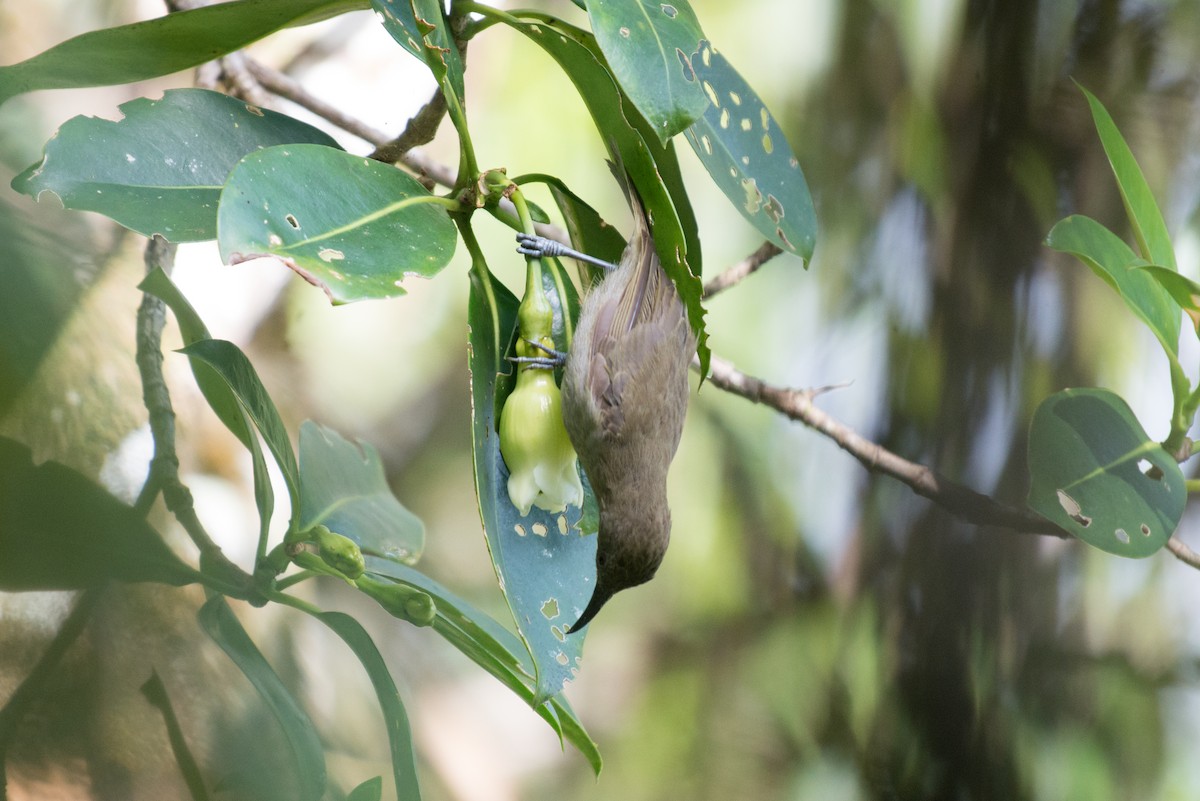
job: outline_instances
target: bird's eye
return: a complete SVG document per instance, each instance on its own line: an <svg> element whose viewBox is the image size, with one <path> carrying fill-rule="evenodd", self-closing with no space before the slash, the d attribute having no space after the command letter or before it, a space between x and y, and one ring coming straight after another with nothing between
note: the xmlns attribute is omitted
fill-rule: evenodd
<svg viewBox="0 0 1200 801"><path fill-rule="evenodd" d="M601 552L597 554L596 561L597 567L602 568L606 566L608 562L608 554Z"/></svg>

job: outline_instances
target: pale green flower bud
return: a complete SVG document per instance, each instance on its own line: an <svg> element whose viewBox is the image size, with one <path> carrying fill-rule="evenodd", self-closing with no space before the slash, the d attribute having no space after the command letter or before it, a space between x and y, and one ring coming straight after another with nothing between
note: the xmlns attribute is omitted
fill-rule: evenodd
<svg viewBox="0 0 1200 801"><path fill-rule="evenodd" d="M550 512L562 512L568 504L581 505L584 497L575 455L563 422L560 391L554 380L553 371L546 369L519 369L515 387L504 405L499 427L501 453L510 472L508 487L510 500L522 515L527 515L533 505Z"/></svg>

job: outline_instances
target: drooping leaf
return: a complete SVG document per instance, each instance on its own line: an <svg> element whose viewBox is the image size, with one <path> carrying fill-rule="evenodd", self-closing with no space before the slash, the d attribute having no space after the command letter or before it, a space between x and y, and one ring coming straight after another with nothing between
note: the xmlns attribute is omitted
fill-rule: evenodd
<svg viewBox="0 0 1200 801"><path fill-rule="evenodd" d="M18 64L0 67L0 105L15 95L37 90L115 85L141 81L191 68L239 49L281 28L312 23L348 11L370 7L367 0L237 0L174 13L147 21L81 34Z"/></svg>
<svg viewBox="0 0 1200 801"><path fill-rule="evenodd" d="M1172 359L1177 355L1180 324L1179 307L1159 282L1141 267L1146 266L1121 239L1096 221L1084 216L1074 215L1062 220L1054 226L1047 238L1047 246L1076 256L1118 292L1128 307L1147 324Z"/></svg>
<svg viewBox="0 0 1200 801"><path fill-rule="evenodd" d="M534 709L554 730L559 736L572 743L587 759L597 774L603 765L596 743L590 737L563 695L558 695L539 705L534 701L534 667L526 647L518 637L496 621L434 580L410 567L373 557L367 557L367 569L375 576L404 584L427 593L435 600L437 613L433 629L471 660L491 674Z"/></svg>
<svg viewBox="0 0 1200 801"><path fill-rule="evenodd" d="M417 561L424 547L424 524L397 500L387 483L379 453L368 443L347 440L334 431L307 420L301 426L299 436L299 474L301 507L298 526L301 532L319 524L354 541L364 552L411 564Z"/></svg>
<svg viewBox="0 0 1200 801"><path fill-rule="evenodd" d="M440 0L371 0L371 4L380 17L385 29L402 47L426 63L443 89L449 88L458 102L464 98L464 68L462 60L445 21Z"/></svg>
<svg viewBox="0 0 1200 801"><path fill-rule="evenodd" d="M615 83L591 34L552 18L530 13L535 22L507 22L540 46L559 63L575 84L614 160L623 166L650 215L656 248L665 271L672 280L688 310L689 320L696 334L702 374L706 373L710 354L703 317L702 287L699 277L699 249L693 216L679 177L673 146L664 147L649 134L649 125L624 97Z"/></svg>
<svg viewBox="0 0 1200 801"><path fill-rule="evenodd" d="M150 679L145 682L140 689L147 701L158 710L163 717L172 751L180 769L180 773L194 801L206 801L210 797L198 764L183 733L183 729L172 705L166 687L156 669L153 669Z"/></svg>
<svg viewBox="0 0 1200 801"><path fill-rule="evenodd" d="M704 38L698 19L686 0L591 0L586 4L592 30L617 82L652 126L658 139L662 144L691 125L704 111L709 102L698 81L694 61Z"/></svg>
<svg viewBox="0 0 1200 801"><path fill-rule="evenodd" d="M1111 166L1143 259L1173 270L1177 269L1174 251L1164 219L1141 170L1127 144L1106 109L1094 95L1080 86L1088 102L1096 128Z"/></svg>
<svg viewBox="0 0 1200 801"><path fill-rule="evenodd" d="M511 374L511 366L504 360L515 335L518 302L498 280L481 278L479 269L473 270L468 309L475 473L480 510L493 564L521 636L533 657L536 678L535 699L538 704L557 694L578 668L584 634L567 634L565 628L586 605L595 576L596 537L583 537L576 528L580 509L569 506L565 512L551 514L535 507L522 517L510 500L507 487L509 472L500 453L496 414L506 391L511 388L511 377L498 389L501 374Z"/></svg>
<svg viewBox="0 0 1200 801"><path fill-rule="evenodd" d="M703 115L685 131L690 144L714 181L740 213L766 237L784 250L797 254L808 264L815 246L817 222L812 200L800 166L780 128L756 93L722 55L705 42L694 65L710 102Z"/></svg>
<svg viewBox="0 0 1200 801"><path fill-rule="evenodd" d="M389 165L314 144L268 148L248 155L231 173L218 208L218 239L223 259L232 263L262 255L275 255L308 281L324 289L334 303L402 295L401 280L410 273L430 278L444 267L453 254L456 240L454 226L441 206L415 179Z"/></svg>
<svg viewBox="0 0 1200 801"><path fill-rule="evenodd" d="M1192 322L1198 335L1200 335L1200 284L1192 280L1172 269L1156 265L1145 265L1139 268L1154 278L1180 307Z"/></svg>
<svg viewBox="0 0 1200 801"><path fill-rule="evenodd" d="M1031 486L1028 505L1040 514L1095 547L1117 555L1136 558L1148 556L1161 549L1178 526L1187 498L1182 472L1173 458L1147 435L1125 402L1113 392L1097 389L1068 389L1050 396L1038 407L1031 425L1029 447Z"/></svg>
<svg viewBox="0 0 1200 801"><path fill-rule="evenodd" d="M56 195L66 208L99 212L130 229L147 236L158 234L173 242L201 241L216 238L217 206L222 186L234 165L249 152L266 147L301 142L337 147L336 141L318 129L275 111L260 109L225 94L201 89L168 89L160 100L136 99L118 107L124 117L117 121L79 115L66 122L46 145L42 160L13 179L12 188L38 199L44 191Z"/></svg>
<svg viewBox="0 0 1200 801"><path fill-rule="evenodd" d="M34 466L31 451L24 444L0 436L0 591L78 589L97 585L109 580L129 582L154 582L180 586L200 581L200 574L176 557L139 513L78 472L53 460Z"/></svg>
<svg viewBox="0 0 1200 801"><path fill-rule="evenodd" d="M313 615L332 630L349 646L365 669L375 691L384 719L388 734L394 777L399 801L418 801L421 797L417 776L414 750L409 721L397 688L384 659L371 637L359 622L349 615L337 612L326 612ZM381 791L381 780L375 779L363 783L351 793L349 797L379 798ZM367 786L374 782L374 795L370 795Z"/></svg>
<svg viewBox="0 0 1200 801"><path fill-rule="evenodd" d="M288 434L278 411L249 360L237 346L225 340L209 339L195 342L180 350L180 352L211 367L232 391L237 400L263 437L274 457L289 491L292 509L292 521L296 520L300 507L298 467Z"/></svg>
<svg viewBox="0 0 1200 801"><path fill-rule="evenodd" d="M199 389L207 402L220 419L251 453L256 506L260 517L258 554L265 554L270 522L274 509L274 493L260 444L253 432L249 418L231 388L213 368L201 360L191 359L190 364ZM207 328L195 310L162 269L155 268L139 285L139 289L162 300L174 312L185 346L211 338Z"/></svg>
<svg viewBox="0 0 1200 801"><path fill-rule="evenodd" d="M301 801L318 801L324 796L326 777L324 750L319 737L310 719L256 646L222 596L214 594L199 611L198 618L201 626L232 660L252 684L280 725L290 748L293 765L292 775L295 780Z"/></svg>

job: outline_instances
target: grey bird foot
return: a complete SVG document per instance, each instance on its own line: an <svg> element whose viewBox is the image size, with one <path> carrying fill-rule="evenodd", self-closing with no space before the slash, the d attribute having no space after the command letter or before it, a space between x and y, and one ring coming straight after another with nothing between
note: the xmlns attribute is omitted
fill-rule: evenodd
<svg viewBox="0 0 1200 801"><path fill-rule="evenodd" d="M532 340L523 339L526 344L546 354L545 356L507 356L508 361L535 368L546 369L554 369L564 364L567 357L567 353L550 348Z"/></svg>
<svg viewBox="0 0 1200 801"><path fill-rule="evenodd" d="M516 238L518 243L517 252L531 258L555 258L565 256L581 261L598 266L606 270L614 270L617 265L588 255L555 241L542 236L524 233L517 233Z"/></svg>

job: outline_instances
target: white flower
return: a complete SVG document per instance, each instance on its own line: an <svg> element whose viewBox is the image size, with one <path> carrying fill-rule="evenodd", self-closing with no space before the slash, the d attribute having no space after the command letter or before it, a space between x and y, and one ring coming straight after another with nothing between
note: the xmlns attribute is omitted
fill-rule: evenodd
<svg viewBox="0 0 1200 801"><path fill-rule="evenodd" d="M518 372L516 386L503 407L499 428L501 453L510 471L508 486L510 500L523 516L528 514L532 505L550 512L562 512L568 504L582 505L583 491L577 467L577 457L568 437L562 418L560 390L555 383L551 369L525 368Z"/></svg>

